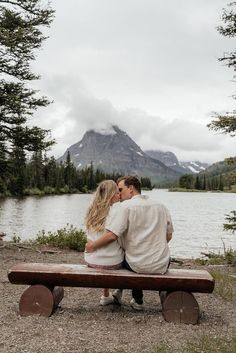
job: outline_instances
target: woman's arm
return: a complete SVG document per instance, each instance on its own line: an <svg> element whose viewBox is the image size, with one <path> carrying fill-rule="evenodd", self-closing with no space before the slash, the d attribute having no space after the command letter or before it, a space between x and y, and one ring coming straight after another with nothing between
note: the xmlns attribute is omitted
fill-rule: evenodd
<svg viewBox="0 0 236 353"><path fill-rule="evenodd" d="M94 241L88 241L85 246L85 251L89 253L94 251L100 248L105 246L114 241L117 240L118 237L113 233L109 231L107 231L107 232L100 237L100 238L93 242Z"/></svg>

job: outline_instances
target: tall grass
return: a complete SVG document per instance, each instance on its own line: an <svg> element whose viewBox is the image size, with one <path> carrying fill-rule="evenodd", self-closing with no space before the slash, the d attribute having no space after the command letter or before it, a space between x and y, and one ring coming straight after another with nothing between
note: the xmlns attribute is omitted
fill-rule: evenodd
<svg viewBox="0 0 236 353"><path fill-rule="evenodd" d="M215 280L215 287L214 292L216 293L225 300L236 301L236 278L234 277L230 274L225 272L214 270L210 272Z"/></svg>

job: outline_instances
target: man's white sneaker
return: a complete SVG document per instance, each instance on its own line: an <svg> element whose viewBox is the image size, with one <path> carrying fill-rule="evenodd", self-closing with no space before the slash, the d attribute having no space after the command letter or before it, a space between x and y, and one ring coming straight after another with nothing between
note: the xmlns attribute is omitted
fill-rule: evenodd
<svg viewBox="0 0 236 353"><path fill-rule="evenodd" d="M102 295L100 301L100 305L104 306L107 305L112 304L114 303L114 299L113 296L110 296L106 297Z"/></svg>
<svg viewBox="0 0 236 353"><path fill-rule="evenodd" d="M138 304L133 297L132 300L130 302L131 307L135 310L142 311L144 309L144 305L142 304Z"/></svg>
<svg viewBox="0 0 236 353"><path fill-rule="evenodd" d="M112 295L114 299L114 303L120 305L122 305L122 291L119 289L115 289L112 291Z"/></svg>

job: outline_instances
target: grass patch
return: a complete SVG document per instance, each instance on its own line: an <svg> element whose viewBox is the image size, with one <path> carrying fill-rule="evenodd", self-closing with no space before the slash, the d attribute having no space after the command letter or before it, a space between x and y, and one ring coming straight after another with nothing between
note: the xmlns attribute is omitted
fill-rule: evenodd
<svg viewBox="0 0 236 353"><path fill-rule="evenodd" d="M236 351L236 337L233 337L233 338L229 340L214 336L210 336L204 335L199 337L199 338L192 341L188 341L181 352L186 353L218 353L216 352L225 353L235 353Z"/></svg>
<svg viewBox="0 0 236 353"><path fill-rule="evenodd" d="M194 264L195 263L199 265L229 265L236 266L236 250L231 249L227 249L229 250L224 249L224 253L223 254L211 252L209 253L201 253L203 254L205 258L198 258L194 260Z"/></svg>
<svg viewBox="0 0 236 353"><path fill-rule="evenodd" d="M234 277L228 273L214 270L215 271L210 271L212 276L215 280L215 287L214 292L218 294L221 298L226 299L224 300L236 301L236 277Z"/></svg>
<svg viewBox="0 0 236 353"><path fill-rule="evenodd" d="M73 225L68 225L67 223L67 226L61 229L59 229L55 232L50 232L46 233L43 229L42 231L38 233L36 238L33 242L33 244L38 245L48 245L61 248L67 248L79 251L84 251L85 245L87 241L85 232L83 230L75 228Z"/></svg>
<svg viewBox="0 0 236 353"><path fill-rule="evenodd" d="M179 187L172 187L174 188L169 188L168 191L171 192L206 192L206 190L190 189L183 188Z"/></svg>

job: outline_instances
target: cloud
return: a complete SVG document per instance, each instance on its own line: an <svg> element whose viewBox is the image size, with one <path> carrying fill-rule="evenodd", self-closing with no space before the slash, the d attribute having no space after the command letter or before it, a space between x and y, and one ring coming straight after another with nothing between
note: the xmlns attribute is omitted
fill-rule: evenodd
<svg viewBox="0 0 236 353"><path fill-rule="evenodd" d="M203 0L178 0L178 7L175 0L158 1L154 0L70 0L69 5L65 2L52 0L52 6L56 11L56 17L47 33L49 37L33 64L33 69L43 75L42 79L36 84L40 90L54 100L54 104L47 108L38 112L36 116L40 126L51 130L58 143L51 152L58 156L63 154L66 148L80 140L87 129L107 129L111 124L115 124L128 133L142 149L151 149L169 150L175 153L179 159L198 159L211 162L223 159L229 154L235 154L234 140L227 136L213 133L205 127L211 119L212 111L234 110L235 101L230 97L234 92L236 84L232 82L233 73L217 60L223 53L234 49L234 41L220 35L215 28L221 23L222 8L227 6L228 0L207 1Z"/></svg>
<svg viewBox="0 0 236 353"><path fill-rule="evenodd" d="M92 129L106 129L110 126L115 124L128 133L133 140L143 149L152 149L169 150L177 154L178 159L199 159L203 161L209 161L213 162L222 158L222 150L227 142L229 151L231 146L225 135L215 135L207 129L206 125L200 122L173 117L173 120L166 120L159 116L155 116L136 108L131 108L124 110L118 110L108 99L99 99L95 97L82 81L74 76L56 75L47 79L41 87L42 90L46 92L48 96L54 98L54 103L37 114L37 121L40 126L47 129L51 129L53 137L57 140L57 145L53 148L52 152L58 157L64 153L69 146L79 141L87 130ZM69 80L70 84L66 85Z"/></svg>

